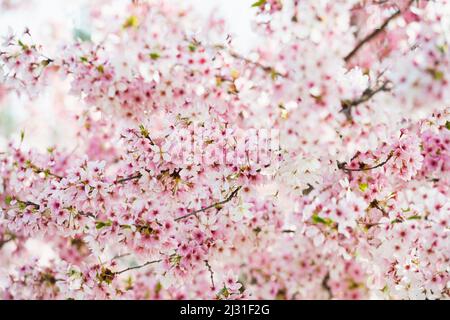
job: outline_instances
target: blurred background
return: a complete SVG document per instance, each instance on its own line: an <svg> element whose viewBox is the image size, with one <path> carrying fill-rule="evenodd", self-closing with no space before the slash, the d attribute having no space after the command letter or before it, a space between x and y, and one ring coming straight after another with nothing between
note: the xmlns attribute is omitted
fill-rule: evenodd
<svg viewBox="0 0 450 320"><path fill-rule="evenodd" d="M83 102L80 97L68 94L70 87L69 81L57 78L34 99L30 100L27 95L20 96L13 92L6 92L0 80L0 152L3 152L10 141L20 141L20 137L23 131L25 138L21 145L26 148L33 148L43 151L50 147L56 146L70 150L76 149L76 129L79 124L74 120L73 115L81 112ZM132 0L63 0L0 0L0 47L5 42L5 38L11 33L20 35L28 28L31 34L33 43L41 45L46 56L51 57L56 57L61 54L61 44L72 42L79 32L89 34L95 41L95 35L92 31L89 13L93 4L97 5L113 3L113 6L105 6L106 10L110 9L116 12L128 4ZM194 10L201 17L207 18L213 14L224 19L227 25L229 33L233 36L234 46L244 52L249 49L253 36L256 42L256 36L252 33L251 18L256 12L251 6L254 1L250 0L183 0L172 3ZM45 264L55 255L50 247L41 242L31 240L26 243L40 258L39 262Z"/></svg>
<svg viewBox="0 0 450 320"><path fill-rule="evenodd" d="M63 93L69 90L68 82L60 81L40 94L35 100L31 101L25 96L20 97L13 93L6 94L0 85L0 150L4 148L9 140L17 138L23 130L26 136L24 143L28 146L44 150L48 147L56 145L63 147L72 147L75 122L69 120L65 123L60 123L63 118L59 112L66 112L72 108L77 108L82 101L77 97L71 96ZM77 32L90 32L89 12L88 7L94 2L87 0L0 0L0 45L9 31L19 35L28 27L34 43L41 44L46 55L51 57L58 55L59 45L72 40ZM192 8L198 15L207 17L213 14L224 19L229 32L233 37L233 44L244 53L252 39L256 39L251 30L251 18L256 10L251 7L253 0L184 0L175 3L187 8ZM108 3L113 2L115 11L128 4L131 0L97 0L94 4ZM62 103L65 108L58 108Z"/></svg>

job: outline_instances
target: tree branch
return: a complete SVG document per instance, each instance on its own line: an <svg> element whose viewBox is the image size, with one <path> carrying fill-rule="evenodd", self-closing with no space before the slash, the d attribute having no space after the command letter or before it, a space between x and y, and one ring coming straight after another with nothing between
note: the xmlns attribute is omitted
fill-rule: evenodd
<svg viewBox="0 0 450 320"><path fill-rule="evenodd" d="M369 42L378 35L385 30L385 29L389 24L390 22L396 18L402 13L402 9L398 9L390 16L377 28L360 41L357 44L352 51L347 54L345 58L344 57L345 62L349 62L352 57L367 43ZM410 0L406 8L408 8L412 4L414 0Z"/></svg>
<svg viewBox="0 0 450 320"><path fill-rule="evenodd" d="M15 238L14 236L11 236L9 239L3 240L0 241L0 248L1 250L3 246L12 241L16 239Z"/></svg>
<svg viewBox="0 0 450 320"><path fill-rule="evenodd" d="M256 66L265 72L270 74L273 76L279 76L285 78L287 78L287 74L284 74L278 71L274 68L270 66L263 65L262 63L255 61L243 56L235 51L229 50L225 46L221 44L218 44L213 46L214 48L222 50L226 50L230 56L238 60L244 61L245 63Z"/></svg>
<svg viewBox="0 0 450 320"><path fill-rule="evenodd" d="M118 275L128 271L142 268L152 264L158 263L162 261L162 259L157 260L149 261L143 264L131 267L129 267L120 271L114 272L114 275Z"/></svg>
<svg viewBox="0 0 450 320"><path fill-rule="evenodd" d="M23 201L19 199L15 199L18 203L23 205L27 207L28 206L32 206L37 210L39 210L40 206L39 204L29 201Z"/></svg>
<svg viewBox="0 0 450 320"><path fill-rule="evenodd" d="M120 184L128 181L137 179L137 180L141 178L142 176L142 174L141 173L137 173L137 174L127 177L119 179L118 178L115 182L114 180L114 184Z"/></svg>
<svg viewBox="0 0 450 320"><path fill-rule="evenodd" d="M331 299L333 295L332 296L332 292L331 288L328 283L330 279L330 273L328 272L323 279L321 284L323 289L328 293L329 297L329 299Z"/></svg>
<svg viewBox="0 0 450 320"><path fill-rule="evenodd" d="M374 166L370 167L365 167L367 166L363 163L360 163L360 168L354 168L356 169L346 167L346 163L338 163L338 168L348 173L349 172L367 171L371 170L384 166L393 156L393 152L391 151L385 161L382 162Z"/></svg>
<svg viewBox="0 0 450 320"><path fill-rule="evenodd" d="M186 218L193 216L196 216L198 213L203 212L212 208L220 206L232 200L237 194L242 187L240 186L239 186L224 200L213 204L195 211L191 213L184 215L175 219L175 221L179 221Z"/></svg>
<svg viewBox="0 0 450 320"><path fill-rule="evenodd" d="M212 269L211 265L210 265L208 260L205 260L205 264L210 274L210 277L213 290L215 290L214 275L214 273Z"/></svg>
<svg viewBox="0 0 450 320"><path fill-rule="evenodd" d="M54 173L53 173L48 169L44 169L37 166L30 162L29 165L29 166L34 172L34 173L38 174L43 173L48 176L51 176L60 180L64 179L63 178L63 177Z"/></svg>
<svg viewBox="0 0 450 320"><path fill-rule="evenodd" d="M89 212L79 211L77 209L77 213L82 216L94 218L96 218L96 217L93 213Z"/></svg>
<svg viewBox="0 0 450 320"><path fill-rule="evenodd" d="M385 209L381 207L378 201L379 200L374 199L370 204L370 206L377 209L381 211L385 217L389 215L388 214Z"/></svg>
<svg viewBox="0 0 450 320"><path fill-rule="evenodd" d="M345 100L341 101L341 104L342 108L339 112L343 112L346 116L348 120L352 119L351 113L351 109L359 105L368 101L379 92L388 91L391 89L389 87L390 81L385 80L380 86L373 88L370 87L366 89L360 97L354 100Z"/></svg>

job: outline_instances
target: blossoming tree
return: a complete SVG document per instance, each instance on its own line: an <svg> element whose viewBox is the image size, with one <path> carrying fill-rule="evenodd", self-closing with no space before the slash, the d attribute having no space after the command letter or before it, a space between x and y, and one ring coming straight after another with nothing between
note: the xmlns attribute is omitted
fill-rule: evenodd
<svg viewBox="0 0 450 320"><path fill-rule="evenodd" d="M93 1L88 10L92 31L76 30L74 40L58 44L59 50L50 54L32 39L33 30L15 30L6 35L0 50L0 99L16 94L33 104L39 96L67 82L69 89L58 89L61 96L76 96L78 103L74 111L54 102L63 123L72 123L76 132L70 148L49 144L47 151L26 147L27 131L0 152L0 293L3 299L328 299L441 299L450 297L449 185L450 181L450 5L449 1L373 0L263 0L241 4L255 10L253 25L257 39L246 53L236 48L223 18L200 19L194 10L172 1L128 1ZM37 247L29 248L30 240L51 247L53 256L46 264L36 260ZM9 1L0 1L6 11Z"/></svg>

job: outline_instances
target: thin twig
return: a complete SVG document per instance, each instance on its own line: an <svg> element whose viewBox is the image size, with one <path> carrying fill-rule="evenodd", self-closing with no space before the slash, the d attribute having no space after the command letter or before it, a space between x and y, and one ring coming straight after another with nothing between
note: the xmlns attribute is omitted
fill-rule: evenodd
<svg viewBox="0 0 450 320"><path fill-rule="evenodd" d="M127 177L119 179L113 182L116 184L120 184L131 180L139 179L143 176L141 175L143 174L140 173Z"/></svg>
<svg viewBox="0 0 450 320"><path fill-rule="evenodd" d="M36 209L34 210L39 210L41 206L40 204L35 203L31 201L23 201L19 199L16 199L17 202L26 206L32 206ZM96 217L93 213L76 210L76 213L82 216L94 218ZM63 208L70 211L74 209L75 208L69 207L68 207Z"/></svg>
<svg viewBox="0 0 450 320"><path fill-rule="evenodd" d="M377 87L374 88L370 87L365 90L359 98L352 100L344 100L341 102L342 108L339 112L343 112L346 116L348 120L352 119L351 113L351 109L359 105L368 101L379 92L387 91L391 90L389 86L390 82L385 80L382 84Z"/></svg>
<svg viewBox="0 0 450 320"><path fill-rule="evenodd" d="M210 274L211 283L212 285L212 289L215 290L214 275L214 273L212 269L211 265L210 265L208 260L205 260L205 264Z"/></svg>
<svg viewBox="0 0 450 320"><path fill-rule="evenodd" d="M365 164L361 163L360 166L360 168L350 168L346 167L346 163L338 163L338 168L346 172L350 172L367 171L371 170L384 166L393 156L393 152L390 152L390 153L386 159L386 160L374 166L370 167L366 167Z"/></svg>
<svg viewBox="0 0 450 320"><path fill-rule="evenodd" d="M112 261L120 259L131 255L131 253L126 253L124 254L120 254L115 256L110 259L110 261Z"/></svg>
<svg viewBox="0 0 450 320"><path fill-rule="evenodd" d="M40 209L40 205L36 203L29 201L23 201L19 199L16 199L16 201L20 204L27 206L25 207L29 206L33 206L36 210L38 210Z"/></svg>
<svg viewBox="0 0 450 320"><path fill-rule="evenodd" d="M63 178L63 177L54 173L53 173L47 169L40 168L33 164L30 164L31 170L32 168L34 172L38 174L43 173L46 175L51 176L60 180L64 179Z"/></svg>
<svg viewBox="0 0 450 320"><path fill-rule="evenodd" d="M402 13L402 9L398 9L382 23L382 25L377 28L360 41L358 43L351 52L348 53L344 59L346 63L347 62L367 43L369 42L378 35L385 30L385 29L389 24L390 22L396 18ZM407 8L412 4L414 0L411 0L407 6Z"/></svg>
<svg viewBox="0 0 450 320"><path fill-rule="evenodd" d="M278 71L274 68L270 66L267 66L259 62L255 61L252 60L232 50L229 50L225 45L221 44L218 44L211 46L216 49L225 50L232 57L238 60L244 61L244 62L248 64L253 65L270 74L275 76L279 76L287 79L287 75L282 73ZM201 45L201 42L193 38L193 42L197 45Z"/></svg>
<svg viewBox="0 0 450 320"><path fill-rule="evenodd" d="M329 297L329 299L331 299L333 295L332 296L332 292L331 288L328 283L330 279L330 273L328 272L325 276L322 281L322 288L328 293Z"/></svg>
<svg viewBox="0 0 450 320"><path fill-rule="evenodd" d="M82 216L94 218L96 218L96 215L92 214L94 213L89 212L79 211L77 209L77 213Z"/></svg>
<svg viewBox="0 0 450 320"><path fill-rule="evenodd" d="M212 208L220 206L232 200L237 194L241 188L241 186L239 186L224 200L221 201L210 205L206 207L202 208L188 214L182 216L175 219L175 221L179 221L188 217L197 215L198 213L203 212Z"/></svg>
<svg viewBox="0 0 450 320"><path fill-rule="evenodd" d="M264 65L261 63L250 59L241 55L234 51L228 51L228 52L233 58L244 61L244 62L255 66L261 69L267 73L285 78L287 78L287 75L282 73L278 71L272 67ZM226 48L224 46L219 46L218 48L222 49Z"/></svg>
<svg viewBox="0 0 450 320"><path fill-rule="evenodd" d="M373 227L380 225L382 225L382 223L372 223L358 222L358 224L364 226L368 230Z"/></svg>
<svg viewBox="0 0 450 320"><path fill-rule="evenodd" d="M12 235L9 239L3 240L0 241L0 249L5 245L10 242L16 239L14 238L16 237L12 237Z"/></svg>
<svg viewBox="0 0 450 320"><path fill-rule="evenodd" d="M149 261L141 265L133 266L134 267L129 267L120 271L113 273L116 275L121 274L128 271L142 268L152 264L158 263L162 261L160 258L159 260L157 260Z"/></svg>
<svg viewBox="0 0 450 320"><path fill-rule="evenodd" d="M383 216L388 216L388 214L385 209L380 206L378 200L374 199L370 204L370 206L379 210L383 213Z"/></svg>

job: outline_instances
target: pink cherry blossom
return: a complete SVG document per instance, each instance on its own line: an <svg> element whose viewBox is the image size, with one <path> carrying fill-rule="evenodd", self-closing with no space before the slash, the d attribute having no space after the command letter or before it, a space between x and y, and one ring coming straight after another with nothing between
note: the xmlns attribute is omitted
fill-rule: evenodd
<svg viewBox="0 0 450 320"><path fill-rule="evenodd" d="M76 31L74 39L59 35L57 27L69 28L65 22L47 22L53 36L39 45L32 36L40 30L8 30L0 47L0 118L18 103L26 104L24 122L13 122L11 132L0 131L0 298L8 299L448 299L450 295L450 201L450 86L450 53L447 42L450 17L449 1L313 1L255 1L252 7L252 38L246 49L238 45L241 34L233 35L228 20L212 14L206 18L197 9L177 0L153 2L105 0L89 2L85 9L90 31ZM41 135L20 126L38 122L36 126L50 130L49 138L61 132L61 140L33 143ZM47 113L56 121L40 122L35 113ZM15 8L5 4L0 16Z"/></svg>

